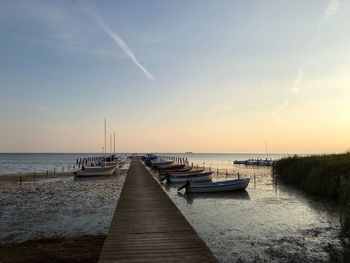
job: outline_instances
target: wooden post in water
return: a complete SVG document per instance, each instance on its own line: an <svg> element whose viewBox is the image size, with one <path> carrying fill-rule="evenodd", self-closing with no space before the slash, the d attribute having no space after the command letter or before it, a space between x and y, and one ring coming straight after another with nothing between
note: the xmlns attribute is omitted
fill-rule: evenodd
<svg viewBox="0 0 350 263"><path fill-rule="evenodd" d="M62 174L64 171L64 167L62 167Z"/></svg>
<svg viewBox="0 0 350 263"><path fill-rule="evenodd" d="M22 177L20 175L20 186L22 183Z"/></svg>
<svg viewBox="0 0 350 263"><path fill-rule="evenodd" d="M47 169L46 174L48 177L49 172Z"/></svg>
<svg viewBox="0 0 350 263"><path fill-rule="evenodd" d="M36 177L36 172L33 173L34 181L35 183Z"/></svg>
<svg viewBox="0 0 350 263"><path fill-rule="evenodd" d="M238 179L240 179L240 175L238 171Z"/></svg>
<svg viewBox="0 0 350 263"><path fill-rule="evenodd" d="M228 172L226 168L226 179L228 176Z"/></svg>
<svg viewBox="0 0 350 263"><path fill-rule="evenodd" d="M53 172L55 175L56 171L55 173L56 168L54 168Z"/></svg>
<svg viewBox="0 0 350 263"><path fill-rule="evenodd" d="M217 176L219 176L219 169L217 167Z"/></svg>
<svg viewBox="0 0 350 263"><path fill-rule="evenodd" d="M70 168L68 163L68 170L69 172L69 168Z"/></svg>

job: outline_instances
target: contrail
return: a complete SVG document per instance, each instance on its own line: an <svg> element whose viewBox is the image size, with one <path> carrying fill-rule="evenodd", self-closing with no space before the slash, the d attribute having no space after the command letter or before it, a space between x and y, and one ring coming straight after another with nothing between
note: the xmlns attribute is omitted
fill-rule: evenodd
<svg viewBox="0 0 350 263"><path fill-rule="evenodd" d="M283 123L283 119L280 115L279 112L288 106L289 102L289 100L284 100L282 104L275 108L275 110L271 113L274 118L278 121L278 123L282 124Z"/></svg>
<svg viewBox="0 0 350 263"><path fill-rule="evenodd" d="M294 82L294 84L291 90L292 93L298 93L300 90L300 84L302 80L304 74L302 69L300 68L298 71L297 77L296 78Z"/></svg>
<svg viewBox="0 0 350 263"><path fill-rule="evenodd" d="M140 68L142 72L146 75L146 77L153 80L155 77L140 63L134 54L128 46L123 39L114 32L109 29L104 25L99 24L102 29L110 36L123 51L134 63L136 66Z"/></svg>
<svg viewBox="0 0 350 263"><path fill-rule="evenodd" d="M116 33L107 27L98 14L94 13L87 5L87 3L83 1L79 1L80 3L83 7L94 19L96 23L104 32L108 34L121 49L132 61L145 75L148 79L154 80L155 78L138 60L132 51L128 46L124 40Z"/></svg>

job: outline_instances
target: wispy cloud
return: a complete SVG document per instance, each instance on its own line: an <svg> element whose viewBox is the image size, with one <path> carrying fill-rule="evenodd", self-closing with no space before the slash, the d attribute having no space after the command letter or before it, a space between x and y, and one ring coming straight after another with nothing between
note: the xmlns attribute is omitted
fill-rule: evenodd
<svg viewBox="0 0 350 263"><path fill-rule="evenodd" d="M302 80L304 73L303 74L303 69L300 68L298 71L297 76L291 89L291 92L294 93L298 93L300 90L300 84Z"/></svg>
<svg viewBox="0 0 350 263"><path fill-rule="evenodd" d="M156 78L141 64L127 44L118 34L113 31L106 25L98 14L92 11L92 10L84 1L80 1L81 4L84 8L92 17L100 28L112 38L112 39L119 47L131 60L144 74L147 78L152 80Z"/></svg>
<svg viewBox="0 0 350 263"><path fill-rule="evenodd" d="M324 16L325 19L327 19L331 17L332 16L333 16L339 11L340 7L340 0L329 0Z"/></svg>
<svg viewBox="0 0 350 263"><path fill-rule="evenodd" d="M318 32L317 37L317 39L320 33L320 32L327 22L331 17L336 15L340 9L341 7L341 0L329 0L326 8L320 19Z"/></svg>
<svg viewBox="0 0 350 263"><path fill-rule="evenodd" d="M284 120L280 114L280 112L288 106L289 102L289 100L284 100L283 103L276 107L272 113L272 116L276 119L278 123L282 124Z"/></svg>

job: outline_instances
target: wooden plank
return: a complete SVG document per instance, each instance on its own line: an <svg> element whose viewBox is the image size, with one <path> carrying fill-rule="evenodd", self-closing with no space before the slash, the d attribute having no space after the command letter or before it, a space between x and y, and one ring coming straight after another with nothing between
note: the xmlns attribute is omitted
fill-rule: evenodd
<svg viewBox="0 0 350 263"><path fill-rule="evenodd" d="M204 242L198 235L176 206L161 188L139 159L133 159L131 163L118 203L112 222L99 259L99 263L122 262L217 262L212 253Z"/></svg>

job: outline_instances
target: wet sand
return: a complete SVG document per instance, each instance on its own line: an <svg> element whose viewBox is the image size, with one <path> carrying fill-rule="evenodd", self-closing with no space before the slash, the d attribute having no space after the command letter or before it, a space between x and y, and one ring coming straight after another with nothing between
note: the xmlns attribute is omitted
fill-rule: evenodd
<svg viewBox="0 0 350 263"><path fill-rule="evenodd" d="M73 177L73 172L62 172L64 173L59 172L55 173L52 172L48 173L34 173L26 173L8 174L4 174L0 175L0 182L11 182L15 183L26 182L33 182L37 180L55 178L62 178Z"/></svg>
<svg viewBox="0 0 350 263"><path fill-rule="evenodd" d="M91 236L106 235L112 219L125 178L128 167L127 165L117 171L116 175L91 178L76 179L70 174L60 174L45 176L44 174L37 177L35 181L31 180L22 180L22 184L18 182L18 176L14 175L8 176L0 176L0 244L2 245L28 241L35 239L44 239L54 237L68 237L83 236L87 235Z"/></svg>
<svg viewBox="0 0 350 263"><path fill-rule="evenodd" d="M53 237L42 239L36 239L18 243L0 244L0 262L4 263L25 262L29 263L33 262L58 263L73 262L71 263L80 262L97 262L106 236L104 235L85 235L81 236L70 237L66 236Z"/></svg>

